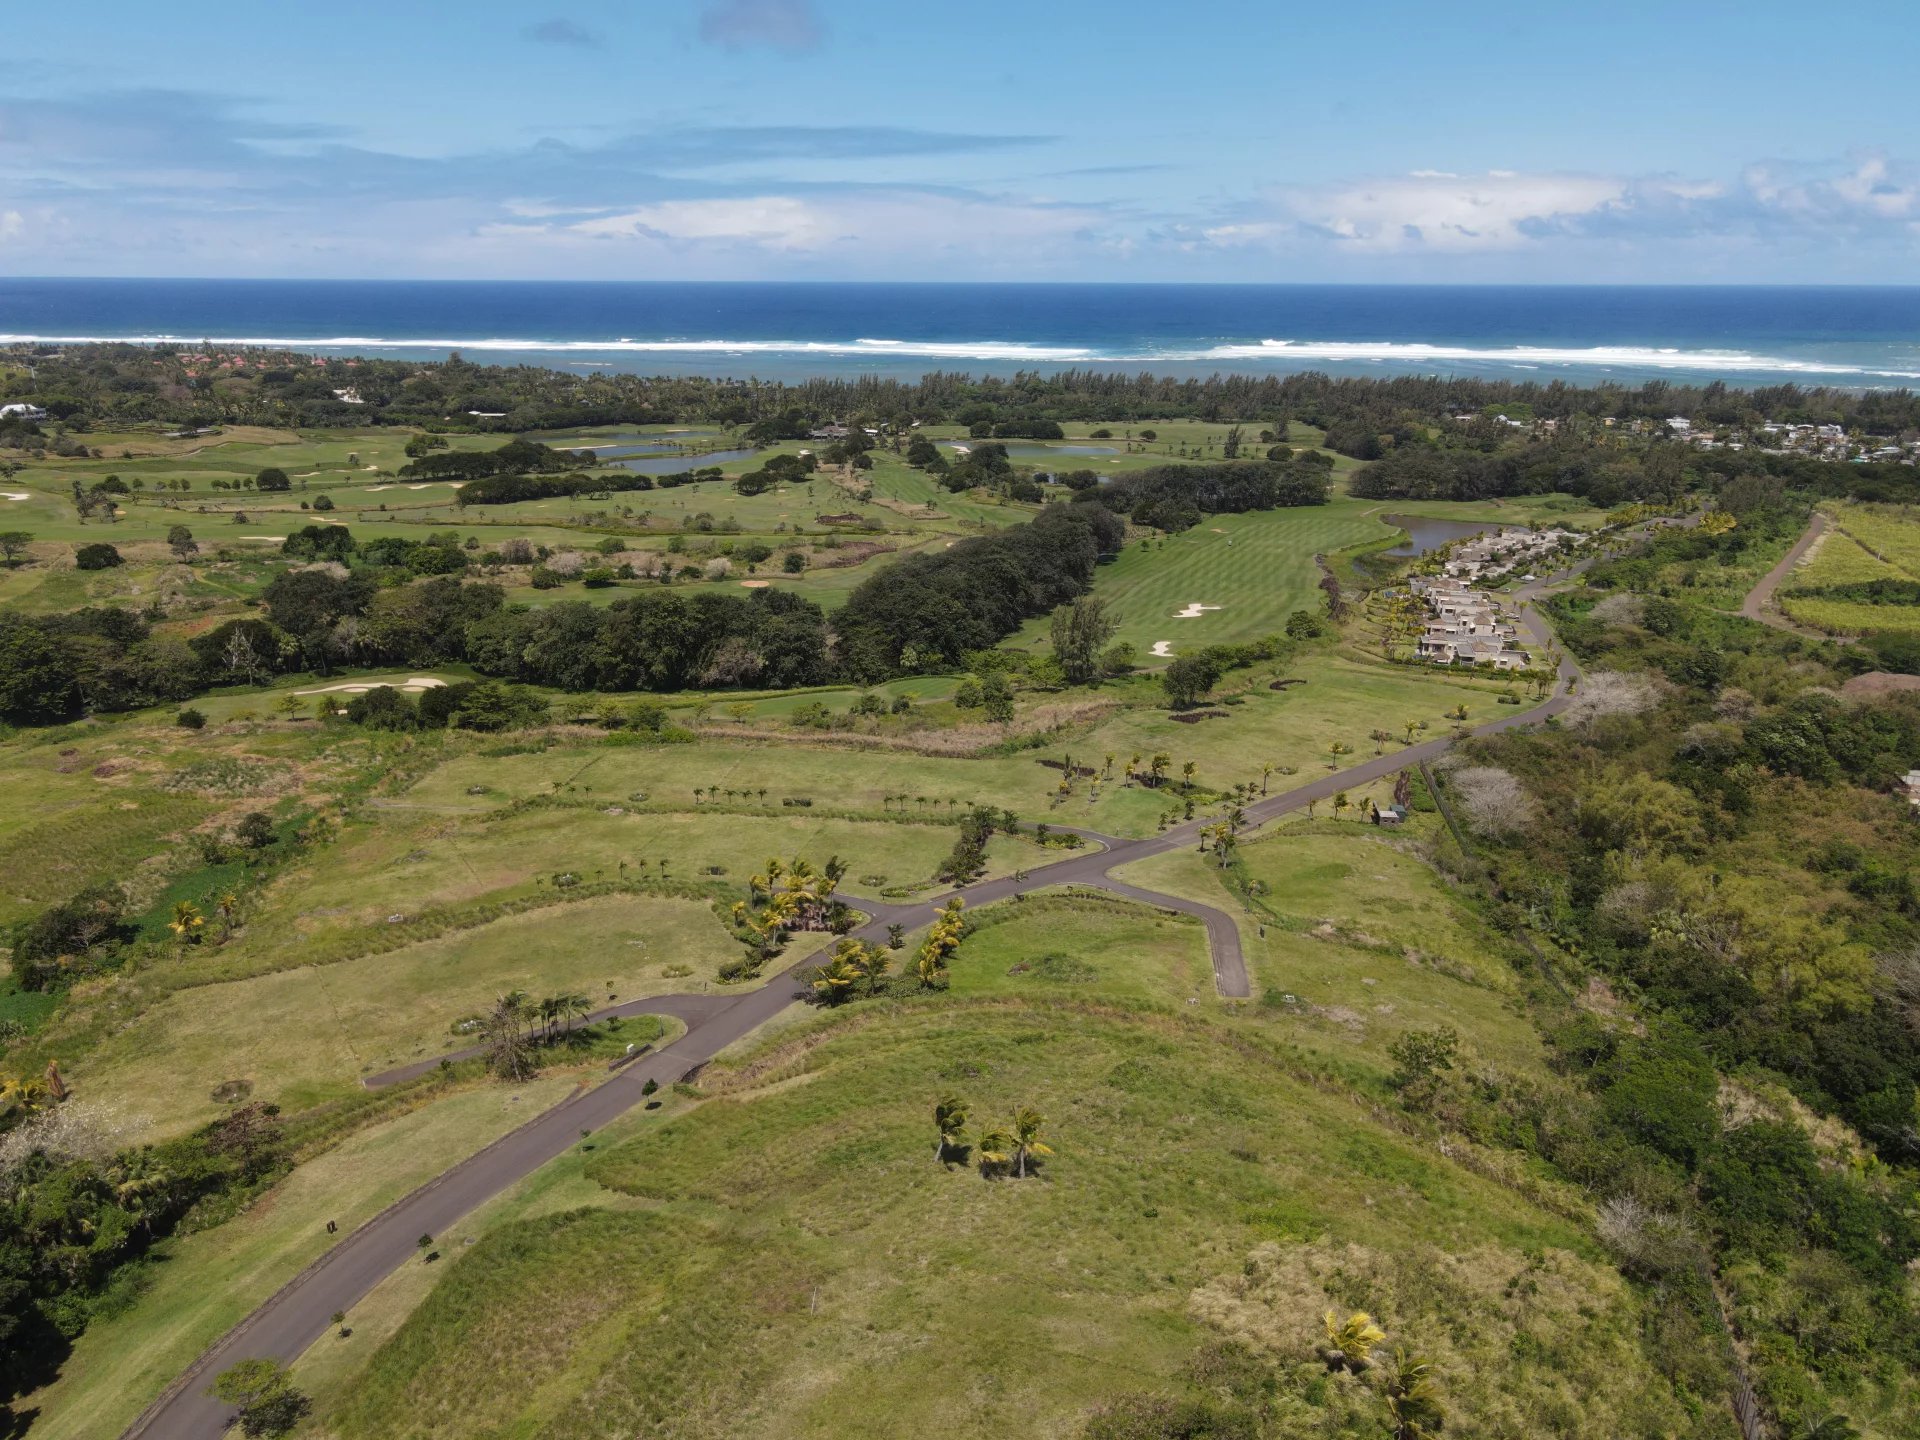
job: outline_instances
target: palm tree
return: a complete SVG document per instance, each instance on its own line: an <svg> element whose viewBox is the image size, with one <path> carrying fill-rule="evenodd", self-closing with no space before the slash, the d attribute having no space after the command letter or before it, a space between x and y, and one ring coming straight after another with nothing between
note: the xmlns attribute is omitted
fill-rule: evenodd
<svg viewBox="0 0 1920 1440"><path fill-rule="evenodd" d="M958 1149L963 1143L967 1114L964 1102L955 1096L947 1096L935 1104L934 1118L938 1135L935 1151L936 1161L943 1161L950 1150Z"/></svg>
<svg viewBox="0 0 1920 1440"><path fill-rule="evenodd" d="M196 939L205 925L205 919L197 906L191 901L181 900L174 903L168 927L175 935L182 947Z"/></svg>
<svg viewBox="0 0 1920 1440"><path fill-rule="evenodd" d="M1392 737L1391 732L1376 727L1370 733L1369 738L1373 740L1376 746L1376 756L1384 754L1384 746Z"/></svg>
<svg viewBox="0 0 1920 1440"><path fill-rule="evenodd" d="M1182 764L1183 783L1188 790L1193 787L1194 776L1197 770L1197 763L1190 760Z"/></svg>
<svg viewBox="0 0 1920 1440"><path fill-rule="evenodd" d="M1859 1432L1843 1412L1809 1410L1799 1413L1790 1440L1858 1440Z"/></svg>
<svg viewBox="0 0 1920 1440"><path fill-rule="evenodd" d="M1447 717L1463 723L1468 717L1468 706L1464 703L1460 703L1447 713Z"/></svg>
<svg viewBox="0 0 1920 1440"><path fill-rule="evenodd" d="M996 1126L980 1135L977 1153L983 1172L1009 1165L1017 1141L1013 1134L1001 1126Z"/></svg>
<svg viewBox="0 0 1920 1440"><path fill-rule="evenodd" d="M1023 1106L1016 1110L1012 1118L1012 1129L1014 1144L1014 1161L1016 1178L1024 1178L1027 1157L1032 1156L1047 1156L1054 1153L1050 1147L1040 1141L1039 1135L1044 1123L1043 1117L1032 1106Z"/></svg>
<svg viewBox="0 0 1920 1440"><path fill-rule="evenodd" d="M1444 1425L1445 1413L1439 1402L1431 1360L1396 1350L1385 1376L1384 1395L1393 1440L1427 1440L1440 1434Z"/></svg>
<svg viewBox="0 0 1920 1440"><path fill-rule="evenodd" d="M1421 728L1422 722L1409 718L1404 724L1404 728L1408 745L1412 744L1414 735L1417 729Z"/></svg>
<svg viewBox="0 0 1920 1440"><path fill-rule="evenodd" d="M1272 763L1264 763L1261 768L1261 781L1260 790L1262 795L1269 793L1270 778L1275 768Z"/></svg>
<svg viewBox="0 0 1920 1440"><path fill-rule="evenodd" d="M1349 797L1345 791L1339 791L1333 798L1332 804L1336 815L1336 819L1340 818L1341 814L1350 804Z"/></svg>
<svg viewBox="0 0 1920 1440"><path fill-rule="evenodd" d="M1336 1312L1329 1308L1322 1317L1328 1344L1318 1348L1319 1357L1331 1372L1346 1370L1358 1373L1370 1367L1372 1350L1387 1337L1369 1314L1363 1311L1354 1312L1343 1322L1337 1320Z"/></svg>

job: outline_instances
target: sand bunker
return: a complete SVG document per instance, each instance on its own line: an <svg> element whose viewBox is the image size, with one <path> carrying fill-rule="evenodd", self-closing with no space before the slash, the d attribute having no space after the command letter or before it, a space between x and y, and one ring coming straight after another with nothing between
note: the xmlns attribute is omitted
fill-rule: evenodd
<svg viewBox="0 0 1920 1440"><path fill-rule="evenodd" d="M1216 611L1222 608L1221 606L1192 602L1180 611L1176 612L1172 618L1198 618L1205 612Z"/></svg>
<svg viewBox="0 0 1920 1440"><path fill-rule="evenodd" d="M30 492L18 492L6 491L0 493L0 497L10 501L24 501L32 498Z"/></svg>
<svg viewBox="0 0 1920 1440"><path fill-rule="evenodd" d="M1164 640L1154 642L1150 650L1150 655L1159 658L1172 658L1171 642Z"/></svg>
<svg viewBox="0 0 1920 1440"><path fill-rule="evenodd" d="M762 588L767 588L771 585L770 581L762 579L750 579L739 582L742 587L755 589Z"/></svg>
<svg viewBox="0 0 1920 1440"><path fill-rule="evenodd" d="M393 485L384 485L368 486L367 489L368 493L380 493L393 488Z"/></svg>
<svg viewBox="0 0 1920 1440"><path fill-rule="evenodd" d="M348 682L325 687L295 691L296 695L315 695L342 692L361 694L391 682ZM410 677L405 681L390 687L413 693L428 689L445 687L449 683L436 677Z"/></svg>

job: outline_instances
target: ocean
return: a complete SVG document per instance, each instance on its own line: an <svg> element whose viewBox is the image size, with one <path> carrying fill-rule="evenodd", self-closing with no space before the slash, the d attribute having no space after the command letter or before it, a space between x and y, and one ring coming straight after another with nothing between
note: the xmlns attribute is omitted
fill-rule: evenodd
<svg viewBox="0 0 1920 1440"><path fill-rule="evenodd" d="M1189 375L1317 370L1343 375L1421 374L1589 383L1606 380L1905 387L1920 379L1920 287L1654 287L941 284L0 279L0 342L110 340L250 343L349 355L439 359L456 350L475 362L778 379L875 374L908 379L934 369L999 374L1076 367Z"/></svg>

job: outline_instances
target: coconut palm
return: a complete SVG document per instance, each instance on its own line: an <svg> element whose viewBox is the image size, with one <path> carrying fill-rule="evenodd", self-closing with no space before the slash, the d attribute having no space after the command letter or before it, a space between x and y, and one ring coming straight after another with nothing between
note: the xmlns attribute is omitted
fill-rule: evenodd
<svg viewBox="0 0 1920 1440"><path fill-rule="evenodd" d="M938 1135L935 1151L935 1159L942 1162L950 1151L958 1149L963 1143L967 1114L965 1103L956 1096L946 1096L934 1106L934 1119Z"/></svg>
<svg viewBox="0 0 1920 1440"><path fill-rule="evenodd" d="M1789 1440L1858 1440L1859 1432L1843 1412L1810 1410L1800 1412Z"/></svg>
<svg viewBox="0 0 1920 1440"><path fill-rule="evenodd" d="M1376 755L1384 754L1384 746L1392 737L1391 732L1380 728L1376 728L1370 731L1369 737L1376 744Z"/></svg>
<svg viewBox="0 0 1920 1440"><path fill-rule="evenodd" d="M1028 1156L1049 1156L1055 1152L1038 1138L1045 1121L1039 1112L1030 1106L1022 1106L1012 1116L1013 1154L1016 1179L1025 1177Z"/></svg>
<svg viewBox="0 0 1920 1440"><path fill-rule="evenodd" d="M197 906L191 901L181 900L174 903L168 926L183 947L197 938L205 926L205 918Z"/></svg>
<svg viewBox="0 0 1920 1440"><path fill-rule="evenodd" d="M982 1134L979 1140L977 1154L983 1171L1002 1168L1009 1164L1017 1142L1015 1136L1005 1128L996 1125Z"/></svg>
<svg viewBox="0 0 1920 1440"><path fill-rule="evenodd" d="M1318 1354L1330 1371L1348 1370L1357 1373L1370 1367L1372 1350L1386 1338L1385 1333L1364 1310L1354 1312L1344 1321L1339 1321L1335 1311L1328 1309L1322 1317L1328 1344L1318 1348Z"/></svg>
<svg viewBox="0 0 1920 1440"><path fill-rule="evenodd" d="M1182 775L1184 784L1188 789L1192 788L1197 767L1196 762L1190 760L1182 764Z"/></svg>
<svg viewBox="0 0 1920 1440"><path fill-rule="evenodd" d="M1261 768L1261 779L1260 790L1262 795L1269 793L1270 780L1275 768L1272 763L1264 763Z"/></svg>
<svg viewBox="0 0 1920 1440"><path fill-rule="evenodd" d="M1336 818L1339 819L1342 813L1351 804L1346 791L1340 791L1334 796L1332 802Z"/></svg>
<svg viewBox="0 0 1920 1440"><path fill-rule="evenodd" d="M1383 1393L1393 1440L1427 1440L1441 1434L1446 1414L1439 1403L1432 1362L1422 1357L1396 1350L1384 1378Z"/></svg>

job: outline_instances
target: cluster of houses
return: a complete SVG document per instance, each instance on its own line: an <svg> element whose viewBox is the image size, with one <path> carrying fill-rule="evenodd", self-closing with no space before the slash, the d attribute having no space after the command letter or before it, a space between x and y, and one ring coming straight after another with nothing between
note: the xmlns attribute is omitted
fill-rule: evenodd
<svg viewBox="0 0 1920 1440"><path fill-rule="evenodd" d="M1766 454L1817 459L1834 462L1920 464L1920 439L1851 435L1839 424L1763 423L1750 431L1737 427L1712 428L1697 426L1685 417L1672 417L1663 422L1666 432L1694 448L1705 450L1725 449L1735 451L1752 448Z"/></svg>
<svg viewBox="0 0 1920 1440"><path fill-rule="evenodd" d="M1503 578L1515 571L1530 568L1535 562L1564 551L1584 538L1575 532L1558 527L1540 529L1501 527L1456 543L1447 550L1442 572L1456 581L1489 583Z"/></svg>
<svg viewBox="0 0 1920 1440"><path fill-rule="evenodd" d="M1532 656L1518 641L1518 625L1491 592L1474 588L1468 581L1449 575L1412 578L1410 588L1426 608L1427 620L1416 646L1417 655L1435 664L1471 666L1488 665L1503 672L1530 669Z"/></svg>
<svg viewBox="0 0 1920 1440"><path fill-rule="evenodd" d="M1634 435L1652 436L1664 434L1700 450L1755 448L1765 454L1788 455L1839 462L1920 464L1920 438L1851 434L1839 424L1804 424L1766 423L1755 427L1699 425L1684 415L1655 420L1642 418L1624 419L1608 416L1598 421L1603 427ZM1551 436L1561 424L1556 418L1515 418L1503 413L1465 412L1448 416L1453 423L1467 428L1490 424L1539 436Z"/></svg>

